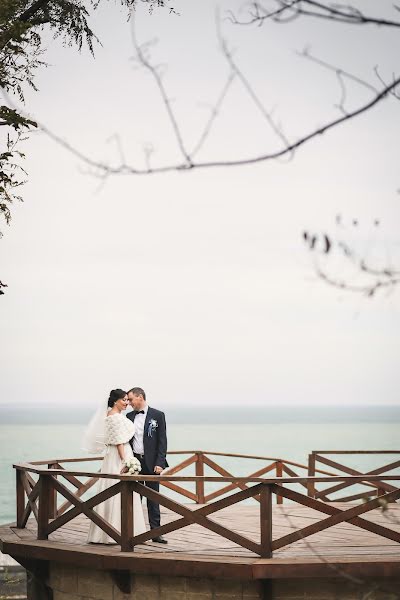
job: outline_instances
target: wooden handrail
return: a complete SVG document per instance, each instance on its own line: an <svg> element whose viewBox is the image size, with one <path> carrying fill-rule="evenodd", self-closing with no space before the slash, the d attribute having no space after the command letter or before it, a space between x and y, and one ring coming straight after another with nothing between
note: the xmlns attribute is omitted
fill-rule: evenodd
<svg viewBox="0 0 400 600"><path fill-rule="evenodd" d="M372 489L378 496L384 491L389 492L398 489L386 483L390 478L387 472L400 467L400 460L389 463L366 473L362 473L358 470L328 458L323 455L392 455L400 454L399 450L339 450L335 451L331 450L319 451L314 450L309 454L308 467L308 476L315 475L317 470L316 466L317 462L322 463L331 468L336 470L335 475L338 475L337 471L341 472L351 476L363 476L364 478L360 483L365 487ZM370 490L348 496L332 499L328 498L328 495L347 488L355 484L353 481L344 481L320 491L316 490L314 481L310 481L308 485L308 496L315 498L319 498L326 502L332 501L343 502L359 499L368 499L371 494ZM382 478L380 482L376 482L372 476L379 474Z"/></svg>
<svg viewBox="0 0 400 600"><path fill-rule="evenodd" d="M207 503L236 489L246 489L249 484L263 482L284 484L299 484L306 487L309 497L329 502L328 494L351 486L357 483L373 491L378 495L398 489L386 482L399 480L399 476L381 475L385 468L378 469L367 474L362 474L318 454L316 450L310 454L308 467L290 460L256 455L195 450L179 450L168 453L177 456L189 456L176 465L167 469L163 475L130 476L68 469L59 463L71 465L82 462L103 460L103 456L45 460L15 464L13 468L17 469L17 522L24 527L32 511L38 521L37 488L30 474L38 475L51 473L55 477L62 477L74 485L76 489L75 498L81 498L99 479L104 478L127 482L157 481L161 485L191 501L201 504ZM213 461L209 456L270 461L270 464L246 477L236 476ZM60 507L56 508L56 492L54 488L49 503L49 517L53 518L62 515L72 506L71 499L66 499ZM368 500L371 492L367 491L340 498L341 502L359 499ZM343 467L344 474L317 468L317 460L335 469ZM204 485L209 482L218 483L223 486L206 495ZM195 476L175 475L193 464L195 465ZM216 471L218 476L204 476L204 463ZM338 454L373 454L373 451L337 451ZM321 491L316 491L317 483L331 483L335 485ZM195 483L195 493L189 490L181 483ZM307 471L307 476L298 475L291 467ZM264 477L271 470L275 470L276 477ZM276 503L283 503L283 498L276 494ZM79 477L90 477L85 483L80 482ZM383 454L395 453L398 451L378 451ZM25 474L27 478L18 476L18 473ZM334 450L325 452L334 455ZM260 501L260 497L256 495L255 500ZM26 495L27 501L26 507L24 501Z"/></svg>
<svg viewBox="0 0 400 600"><path fill-rule="evenodd" d="M161 534L167 534L192 524L197 524L262 557L271 557L274 550L340 523L346 522L396 542L400 543L400 533L368 520L362 519L361 515L400 498L400 490L387 482L400 482L400 475L390 475L383 473L385 466L366 474L353 473L318 475L315 463L319 456L314 452L310 456L314 464L314 475L298 476L292 467L297 464L287 460L257 457L272 462L247 477L233 475L209 456L225 456L239 458L254 458L247 455L228 455L223 453L196 451L192 453L177 450L174 454L192 454L162 475L123 475L67 469L59 463L76 463L87 458L75 459L26 462L14 464L17 482L17 528L24 528L32 512L36 520L38 539L46 540L49 535L79 515L84 515L114 539L124 552L132 551L138 545ZM325 514L324 518L298 531L285 535L278 539L272 540L272 500L274 495L279 503L284 498ZM208 518L213 513L251 498L258 500L260 508L260 543L256 542ZM178 514L177 519L156 529L137 536L132 535L134 518L132 496L134 491ZM332 483L331 489L338 489L358 483L371 486L378 491L379 497L372 500L365 493L353 496L368 500L362 504L343 510L326 503L323 494L329 491L317 493L314 486L319 483ZM121 504L121 532L117 530L94 510L97 505L116 495L120 495ZM167 496L143 485L147 481L156 481L165 487L198 504L199 508L191 509ZM101 478L115 480L114 484L85 501L81 497ZM222 488L206 495L205 486L207 482L223 484ZM298 483L307 489L308 497L286 486ZM196 475L175 475L193 464ZM191 481L197 487L194 494L180 484ZM328 459L324 459L329 466L343 467L346 472L352 469ZM204 475L204 465L216 471L219 475ZM57 494L65 498L60 508L56 506ZM73 486L74 491L65 486L62 479ZM276 476L264 476L274 469ZM386 466L399 465L397 461ZM90 478L80 482L80 477ZM37 482L32 475L39 476Z"/></svg>
<svg viewBox="0 0 400 600"><path fill-rule="evenodd" d="M179 450L175 451L169 451L167 455L183 455L192 454L188 461L192 462L197 459L197 455L201 454L205 455L214 456L228 457L257 460L261 460L276 461L278 465L277 470L277 476L280 476L279 465L288 465L308 471L308 466L286 459L269 457L263 456L216 452L210 451L186 450ZM94 457L71 458L61 459L57 459L37 461L32 461L28 464L36 466L48 465L50 463L70 463L92 461L102 461L104 457L102 456L96 456ZM177 472L183 469L185 461L184 461L171 469L167 468L167 472L173 471ZM335 473L322 469L316 467L316 473L319 473L323 475L334 475ZM281 498L277 498L278 503L281 502Z"/></svg>
<svg viewBox="0 0 400 600"><path fill-rule="evenodd" d="M38 539L45 540L52 533L82 513L118 542L122 551L126 552L156 536L173 532L193 524L199 525L262 557L271 557L273 550L280 548L341 523L346 522L396 542L400 544L400 533L379 524L364 519L359 516L380 507L382 501L388 502L400 499L400 490L392 491L374 500L343 510L328 505L287 488L281 484L263 481L215 502L203 506L193 511L168 497L145 486L137 481L124 480L102 491L85 502L77 498L50 472L40 474L39 487ZM272 539L272 494L285 497L299 504L329 515L321 520L277 539ZM208 518L213 513L255 496L260 496L260 544ZM132 495L134 491L178 514L181 518L139 535L131 535L134 521ZM121 500L122 529L119 533L103 518L94 511L94 507L118 493ZM76 506L51 522L49 512L49 498L53 488Z"/></svg>
<svg viewBox="0 0 400 600"><path fill-rule="evenodd" d="M101 456L89 457L74 458L58 459L47 460L37 461L33 461L28 464L31 464L37 466L44 465L52 463L57 463L74 462L99 461L103 460L104 456L100 455Z"/></svg>
<svg viewBox="0 0 400 600"><path fill-rule="evenodd" d="M262 460L277 461L281 462L300 468L307 470L307 465L306 465L289 460L289 459L265 456L231 453L227 453L202 450L204 451L194 450L180 450L178 451L168 451L168 455L193 454L197 454L201 453L205 455L214 456L218 456L232 458L242 458L254 460ZM43 461L43 465L46 461ZM58 462L64 462L63 460Z"/></svg>
<svg viewBox="0 0 400 600"><path fill-rule="evenodd" d="M158 475L124 475L109 473L96 473L84 471L66 471L63 469L46 469L38 470L26 463L13 465L14 469L35 473L41 475L63 475L86 476L124 481L156 481L161 482L165 481L190 482L195 482L200 480L206 482L218 482L281 483L301 483L305 484L310 481L325 483L343 481L359 482L366 479L366 475L348 476L337 475L333 476L317 476L313 477L303 476L278 478L274 477L263 478L259 477L233 476L228 477L222 476L178 476ZM376 475L372 476L368 476L368 480L378 482L391 480L396 481L400 481L400 475Z"/></svg>
<svg viewBox="0 0 400 600"><path fill-rule="evenodd" d="M342 454L346 455L353 454L399 454L400 450L315 450L311 453L318 454Z"/></svg>
<svg viewBox="0 0 400 600"><path fill-rule="evenodd" d="M166 469L165 474L172 475L195 463L196 475L201 476L204 472L204 463L210 467L220 475L230 476L231 474L213 461L210 456L219 456L263 460L271 461L269 465L248 476L260 476L271 470L275 469L275 473L277 477L282 477L284 472L291 477L299 475L290 468L293 466L307 471L308 466L284 459L273 460L269 457L265 457L250 455L204 451L192 450L193 454L173 467ZM200 482L196 482L196 492L195 494L180 486L164 482L163 485L189 499L194 500L199 503L207 502L231 491L236 488L243 489L244 484L236 483L232 483L217 490L205 496L204 485ZM184 451L173 451L172 454L177 455L187 455L190 451L182 450ZM335 474L318 468L316 472L327 475L333 475ZM281 504L284 500L279 496L276 497L277 503Z"/></svg>
<svg viewBox="0 0 400 600"><path fill-rule="evenodd" d="M190 450L176 450L174 451L168 451L168 455L172 455L203 454L211 456L218 456L232 458L241 458L255 460L262 460L279 461L300 468L307 469L307 465L299 463L283 458L265 456L218 452L212 451ZM44 465L51 463L64 463L94 461L100 461L104 458L101 454L100 456L75 458L55 459L36 461L32 461L29 463L37 466Z"/></svg>

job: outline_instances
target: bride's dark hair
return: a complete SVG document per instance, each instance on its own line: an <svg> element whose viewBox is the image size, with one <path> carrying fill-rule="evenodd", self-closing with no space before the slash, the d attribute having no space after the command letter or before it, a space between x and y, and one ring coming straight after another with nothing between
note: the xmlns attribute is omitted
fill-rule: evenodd
<svg viewBox="0 0 400 600"><path fill-rule="evenodd" d="M114 405L116 401L125 397L126 396L126 392L124 390L120 389L113 389L115 390L111 390L108 400L108 407L112 408Z"/></svg>

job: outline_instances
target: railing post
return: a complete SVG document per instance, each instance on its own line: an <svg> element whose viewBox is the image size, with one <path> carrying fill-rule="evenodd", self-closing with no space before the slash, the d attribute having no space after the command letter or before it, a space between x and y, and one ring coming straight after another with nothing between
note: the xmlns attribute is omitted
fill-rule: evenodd
<svg viewBox="0 0 400 600"><path fill-rule="evenodd" d="M260 535L261 557L266 558L272 558L272 495L271 486L267 484L262 484L260 496Z"/></svg>
<svg viewBox="0 0 400 600"><path fill-rule="evenodd" d="M120 494L121 504L121 552L129 552L133 550L132 542L132 538L134 535L134 527L133 488L131 481L121 481L121 490Z"/></svg>
<svg viewBox="0 0 400 600"><path fill-rule="evenodd" d="M316 456L314 452L313 453L309 454L308 467L308 477L315 477ZM315 498L315 485L314 481L308 481L307 484L307 488L308 496L312 498Z"/></svg>
<svg viewBox="0 0 400 600"><path fill-rule="evenodd" d="M57 493L56 489L52 486L50 491L49 506L49 518L54 520L57 516ZM48 469L58 468L58 464L54 463L50 463L52 464L48 464ZM57 476L53 474L53 477L57 478Z"/></svg>
<svg viewBox="0 0 400 600"><path fill-rule="evenodd" d="M22 479L26 474L18 468L16 471L16 504L17 524L17 528L22 528L22 520L25 507L25 493Z"/></svg>
<svg viewBox="0 0 400 600"><path fill-rule="evenodd" d="M50 509L50 494L52 490L52 486L51 475L45 474L39 474L39 497L38 520L38 534L37 536L39 540L43 540L48 539L49 509Z"/></svg>
<svg viewBox="0 0 400 600"><path fill-rule="evenodd" d="M200 477L204 477L204 458L203 453L200 451L196 453L197 459L195 464L195 468L196 476ZM196 503L199 504L205 504L204 480L196 480L196 494L197 498Z"/></svg>
<svg viewBox="0 0 400 600"><path fill-rule="evenodd" d="M282 477L283 475L283 466L282 461L277 461L276 464L276 477ZM283 499L282 496L277 495L276 498L277 504L281 504L283 503Z"/></svg>

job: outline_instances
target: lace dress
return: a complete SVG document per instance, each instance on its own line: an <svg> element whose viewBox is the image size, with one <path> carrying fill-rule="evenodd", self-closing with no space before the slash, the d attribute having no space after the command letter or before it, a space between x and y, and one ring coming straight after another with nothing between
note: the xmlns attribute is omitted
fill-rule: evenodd
<svg viewBox="0 0 400 600"><path fill-rule="evenodd" d="M135 432L135 428L134 423L118 412L106 417L105 440L107 447L106 453L103 460L101 473L120 474L123 465L118 452L117 445L124 444L124 453L125 459L132 457L133 453L129 441L133 436ZM121 511L120 494L117 494L97 506L93 509L120 533L121 530ZM145 532L146 530L141 501L140 497L137 493L133 493L134 513L134 534L138 535ZM88 542L106 544L114 544L117 542L91 521L88 536ZM116 480L103 478L98 481L97 488L97 494L119 482Z"/></svg>

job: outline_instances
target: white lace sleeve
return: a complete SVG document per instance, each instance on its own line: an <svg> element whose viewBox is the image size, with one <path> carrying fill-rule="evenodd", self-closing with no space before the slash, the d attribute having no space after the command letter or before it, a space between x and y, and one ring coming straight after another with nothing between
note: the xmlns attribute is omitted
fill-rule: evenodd
<svg viewBox="0 0 400 600"><path fill-rule="evenodd" d="M135 427L133 422L124 416L119 414L115 414L106 418L106 444L113 445L128 443L135 433Z"/></svg>

